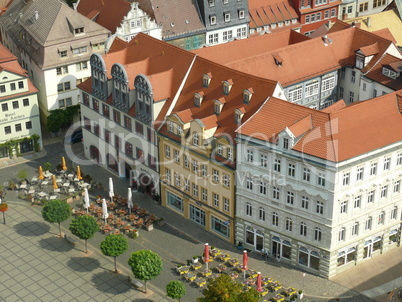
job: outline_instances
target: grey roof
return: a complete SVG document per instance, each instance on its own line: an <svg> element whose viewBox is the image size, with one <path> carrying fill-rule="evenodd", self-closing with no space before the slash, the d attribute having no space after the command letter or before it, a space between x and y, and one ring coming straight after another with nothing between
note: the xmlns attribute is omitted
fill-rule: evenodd
<svg viewBox="0 0 402 302"><path fill-rule="evenodd" d="M85 26L85 33L98 32L99 34L109 32L99 25L76 12L64 3L58 0L14 0L5 14L0 17L0 21L5 27L9 34L14 34L18 36L21 30L26 31L39 45L46 46L77 40L77 36L74 35L74 27L79 26Z"/></svg>

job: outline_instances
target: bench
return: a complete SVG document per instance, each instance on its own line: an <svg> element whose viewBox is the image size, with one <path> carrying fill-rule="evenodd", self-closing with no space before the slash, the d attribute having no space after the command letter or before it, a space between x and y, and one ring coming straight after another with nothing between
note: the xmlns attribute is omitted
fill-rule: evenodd
<svg viewBox="0 0 402 302"><path fill-rule="evenodd" d="M76 240L70 237L65 234L64 236L65 240L67 240L71 245L75 246L76 244Z"/></svg>
<svg viewBox="0 0 402 302"><path fill-rule="evenodd" d="M134 286L137 289L141 289L145 286L142 283L135 279L130 279L130 284Z"/></svg>

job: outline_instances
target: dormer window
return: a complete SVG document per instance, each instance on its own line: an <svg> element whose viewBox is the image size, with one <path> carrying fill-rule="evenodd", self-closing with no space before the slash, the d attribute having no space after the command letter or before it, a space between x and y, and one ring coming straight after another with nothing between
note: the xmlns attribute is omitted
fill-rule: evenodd
<svg viewBox="0 0 402 302"><path fill-rule="evenodd" d="M386 67L383 67L382 70L382 74L390 78L395 79L397 78L397 74L396 72L391 70Z"/></svg>
<svg viewBox="0 0 402 302"><path fill-rule="evenodd" d="M208 74L204 74L203 77L203 86L205 87L209 87L212 77L211 73L206 73Z"/></svg>
<svg viewBox="0 0 402 302"><path fill-rule="evenodd" d="M228 95L233 85L233 81L231 79L227 81L223 81L223 93L226 95Z"/></svg>
<svg viewBox="0 0 402 302"><path fill-rule="evenodd" d="M236 124L241 124L241 121L245 111L243 107L239 109L235 109L234 114L234 120Z"/></svg>
<svg viewBox="0 0 402 302"><path fill-rule="evenodd" d="M83 34L84 32L84 27L77 27L79 28L75 28L74 31L75 34Z"/></svg>
<svg viewBox="0 0 402 302"><path fill-rule="evenodd" d="M239 10L238 15L239 15L239 19L244 19L245 15L245 14L244 10Z"/></svg>
<svg viewBox="0 0 402 302"><path fill-rule="evenodd" d="M180 135L181 136L183 132L183 128L182 125L177 125L177 131L178 135Z"/></svg>
<svg viewBox="0 0 402 302"><path fill-rule="evenodd" d="M230 13L229 12L225 12L224 15L224 21L226 22L230 22Z"/></svg>
<svg viewBox="0 0 402 302"><path fill-rule="evenodd" d="M219 115L221 112L223 105L225 102L224 98L219 99L221 100L215 100L214 105L214 113L217 115Z"/></svg>
<svg viewBox="0 0 402 302"><path fill-rule="evenodd" d="M289 149L289 139L287 138L283 138L283 149Z"/></svg>
<svg viewBox="0 0 402 302"><path fill-rule="evenodd" d="M360 69L364 68L364 56L358 55L356 55L356 68Z"/></svg>
<svg viewBox="0 0 402 302"><path fill-rule="evenodd" d="M194 106L199 107L201 106L202 101L204 97L204 93L202 92L198 92L194 94Z"/></svg>
<svg viewBox="0 0 402 302"><path fill-rule="evenodd" d="M243 102L247 104L250 102L253 92L253 91L250 87L249 89L245 89L243 92Z"/></svg>
<svg viewBox="0 0 402 302"><path fill-rule="evenodd" d="M214 15L210 16L210 23L211 25L215 25L216 23L216 17L217 16Z"/></svg>
<svg viewBox="0 0 402 302"><path fill-rule="evenodd" d="M196 131L193 135L193 145L198 146L199 144L199 136L197 132Z"/></svg>
<svg viewBox="0 0 402 302"><path fill-rule="evenodd" d="M215 5L215 0L208 0L209 6L210 7L216 6Z"/></svg>
<svg viewBox="0 0 402 302"><path fill-rule="evenodd" d="M173 133L174 131L174 123L171 121L167 121L168 129L168 131Z"/></svg>

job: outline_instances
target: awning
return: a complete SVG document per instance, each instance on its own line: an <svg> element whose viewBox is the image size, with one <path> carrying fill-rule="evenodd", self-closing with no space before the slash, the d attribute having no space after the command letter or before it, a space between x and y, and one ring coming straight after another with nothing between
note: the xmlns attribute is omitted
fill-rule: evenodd
<svg viewBox="0 0 402 302"><path fill-rule="evenodd" d="M395 229L390 231L390 235L393 235L397 233L398 231L399 230Z"/></svg>

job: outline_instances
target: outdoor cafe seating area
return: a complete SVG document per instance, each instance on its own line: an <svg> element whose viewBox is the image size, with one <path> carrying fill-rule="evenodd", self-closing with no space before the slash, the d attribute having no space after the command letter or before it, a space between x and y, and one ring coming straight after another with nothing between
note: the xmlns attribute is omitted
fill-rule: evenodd
<svg viewBox="0 0 402 302"><path fill-rule="evenodd" d="M221 274L227 274L235 281L243 285L243 291L253 287L260 292L261 301L268 302L275 302L290 301L292 297L297 297L298 291L294 288L285 286L271 276L263 276L258 272L252 269L248 268L247 263L248 256L243 254L243 261L232 257L228 254L223 253L218 249L211 247L211 249L207 249L209 256L207 260L205 257L205 249L202 259L197 259L192 263L188 262L187 265L178 265L176 270L181 279L193 286L201 288L206 286L209 280L217 277Z"/></svg>

